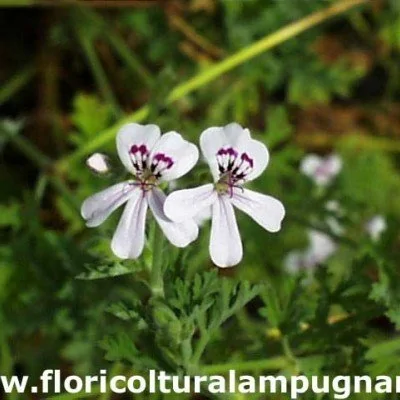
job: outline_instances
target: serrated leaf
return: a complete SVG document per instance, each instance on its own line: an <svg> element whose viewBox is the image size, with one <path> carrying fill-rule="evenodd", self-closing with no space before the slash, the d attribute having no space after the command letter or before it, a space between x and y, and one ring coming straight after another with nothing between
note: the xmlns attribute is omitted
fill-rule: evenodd
<svg viewBox="0 0 400 400"><path fill-rule="evenodd" d="M140 271L143 268L135 262L131 262L130 265L119 263L121 262L115 262L117 263L102 265L94 266L86 266L89 271L79 274L75 279L84 280L92 280L109 278L124 275L129 274Z"/></svg>

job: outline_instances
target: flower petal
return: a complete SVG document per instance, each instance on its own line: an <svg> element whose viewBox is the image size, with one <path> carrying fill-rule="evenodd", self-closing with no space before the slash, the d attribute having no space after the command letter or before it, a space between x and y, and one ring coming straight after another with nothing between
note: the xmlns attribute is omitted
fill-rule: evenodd
<svg viewBox="0 0 400 400"><path fill-rule="evenodd" d="M218 150L226 146L231 146L238 149L243 141L250 140L250 133L248 129L243 129L238 123L232 123L222 127L211 127L202 132L200 139L200 144L202 152L211 169L215 181L218 181L219 175L218 166L216 156Z"/></svg>
<svg viewBox="0 0 400 400"><path fill-rule="evenodd" d="M216 201L218 196L213 184L207 184L202 186L190 189L179 190L171 193L167 198L164 205L164 211L167 217L176 222L181 222L193 218L203 210L208 207Z"/></svg>
<svg viewBox="0 0 400 400"><path fill-rule="evenodd" d="M285 210L283 204L278 200L272 197L246 189L235 188L233 196L231 200L233 205L250 216L255 221L265 229L271 232L276 232L280 230L282 221L285 215Z"/></svg>
<svg viewBox="0 0 400 400"><path fill-rule="evenodd" d="M160 154L172 159L173 164L162 172L161 179L165 181L176 179L184 175L194 167L198 160L199 156L199 151L197 146L183 139L179 133L175 132L169 132L162 135L153 148L150 158L150 163L157 154Z"/></svg>
<svg viewBox="0 0 400 400"><path fill-rule="evenodd" d="M311 177L313 177L316 171L320 166L322 162L322 158L317 155L313 154L310 154L303 158L301 162L300 167L300 171L305 175Z"/></svg>
<svg viewBox="0 0 400 400"><path fill-rule="evenodd" d="M156 125L142 125L134 123L130 123L123 126L119 131L116 138L116 142L118 154L122 162L127 170L135 175L135 169L132 164L132 160L130 154L131 149L133 145L141 146L142 145L146 146L147 151L150 153L156 142L157 142L161 135L159 127Z"/></svg>
<svg viewBox="0 0 400 400"><path fill-rule="evenodd" d="M332 177L335 176L341 171L343 163L341 157L336 154L332 154L327 157L325 161Z"/></svg>
<svg viewBox="0 0 400 400"><path fill-rule="evenodd" d="M86 221L87 227L96 227L103 223L113 211L126 202L133 194L136 188L133 184L132 186L133 181L128 181L119 183L108 188L91 196L84 201L81 207L81 215Z"/></svg>
<svg viewBox="0 0 400 400"><path fill-rule="evenodd" d="M249 130L242 127L236 123L232 123L224 127L215 127L207 129L201 134L200 143L202 151L210 167L215 181L219 180L219 174L220 176L216 154L221 148L231 147L241 155L246 153L247 157L252 160L253 170L246 176L246 180L252 180L258 177L265 169L268 164L269 158L268 150L264 144L251 138Z"/></svg>
<svg viewBox="0 0 400 400"><path fill-rule="evenodd" d="M101 175L104 175L110 172L111 169L110 164L109 158L107 155L100 153L93 153L86 161L86 165L94 172Z"/></svg>
<svg viewBox="0 0 400 400"><path fill-rule="evenodd" d="M233 207L227 196L218 196L218 200L213 204L212 217L212 224L210 242L210 254L213 262L218 266L222 268L236 265L241 261L243 254L242 244Z"/></svg>
<svg viewBox="0 0 400 400"><path fill-rule="evenodd" d="M160 189L154 188L149 194L148 199L149 205L157 222L167 238L175 247L185 247L192 242L198 237L198 226L193 220L189 219L179 223L171 221L165 214L163 209L166 197L166 196Z"/></svg>
<svg viewBox="0 0 400 400"><path fill-rule="evenodd" d="M267 166L269 162L269 153L267 147L261 142L253 139L243 143L241 150L242 152L247 154L249 158L253 160L253 168L251 172L245 177L246 181L250 181L255 179L263 173Z"/></svg>
<svg viewBox="0 0 400 400"><path fill-rule="evenodd" d="M115 255L123 259L134 259L140 256L143 250L145 242L145 224L148 205L146 196L142 190L136 190L134 194L127 204L125 208L111 242L111 248Z"/></svg>
<svg viewBox="0 0 400 400"><path fill-rule="evenodd" d="M308 233L310 245L306 252L306 260L309 260L307 264L320 264L326 261L337 249L337 245L329 236L324 233L314 230L310 230Z"/></svg>

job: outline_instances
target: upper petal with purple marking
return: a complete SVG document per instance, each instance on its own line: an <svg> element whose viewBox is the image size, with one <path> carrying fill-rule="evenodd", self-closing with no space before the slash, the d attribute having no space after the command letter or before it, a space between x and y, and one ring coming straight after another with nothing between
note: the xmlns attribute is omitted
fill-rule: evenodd
<svg viewBox="0 0 400 400"><path fill-rule="evenodd" d="M164 181L168 181L179 178L192 169L197 162L199 157L199 152L197 146L183 139L181 135L176 132L169 132L162 135L153 148L150 156L149 167L156 177Z"/></svg>
<svg viewBox="0 0 400 400"><path fill-rule="evenodd" d="M222 176L229 175L232 184L241 184L245 182L256 178L262 173L268 164L269 156L266 146L261 142L251 139L249 130L244 128L234 122L224 127L210 128L202 133L200 140L202 151L211 169L215 181L220 180Z"/></svg>
<svg viewBox="0 0 400 400"><path fill-rule="evenodd" d="M148 158L152 149L160 138L161 134L159 127L156 125L142 125L134 123L129 123L131 124L124 125L119 131L116 138L117 151L122 162L127 170L136 176L140 175L143 170L147 165Z"/></svg>

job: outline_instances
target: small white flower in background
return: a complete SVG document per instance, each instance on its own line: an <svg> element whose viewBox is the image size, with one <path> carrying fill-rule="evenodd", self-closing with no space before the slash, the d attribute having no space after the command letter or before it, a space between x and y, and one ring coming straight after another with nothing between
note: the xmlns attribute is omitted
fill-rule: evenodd
<svg viewBox="0 0 400 400"><path fill-rule="evenodd" d="M292 273L296 273L302 270L311 270L323 263L333 255L337 249L336 243L327 235L321 232L313 230L308 231L309 245L307 249L303 251L292 251L286 258L284 262L286 270Z"/></svg>
<svg viewBox="0 0 400 400"><path fill-rule="evenodd" d="M372 240L377 241L379 240L383 232L386 230L387 226L386 220L383 216L379 215L377 215L373 217L366 223L365 228L366 232L368 233Z"/></svg>
<svg viewBox="0 0 400 400"><path fill-rule="evenodd" d="M109 158L105 154L99 153L95 153L89 157L86 161L86 165L94 172L100 175L104 175L109 173L111 169L110 166Z"/></svg>
<svg viewBox="0 0 400 400"><path fill-rule="evenodd" d="M188 218L193 218L203 210L211 207L212 221L210 244L209 248L212 260L218 267L227 267L236 265L241 261L243 254L242 244L233 206L246 213L265 229L271 232L279 232L285 211L281 202L272 197L242 188L243 184L256 178L265 170L269 160L268 150L264 144L251 138L249 130L242 128L239 124L233 123L223 127L213 127L206 130L201 134L200 143L203 154L210 167L214 180L214 184L207 184L196 188L181 190L171 193L165 202L164 209L167 216L173 220L179 222L184 221Z"/></svg>
<svg viewBox="0 0 400 400"><path fill-rule="evenodd" d="M337 218L337 216L342 216L344 215L344 211L338 201L334 200L330 200L326 202L325 207L326 210L335 215L329 215L325 220L327 224L333 233L337 235L340 235L344 233L344 229L342 225L340 223Z"/></svg>
<svg viewBox="0 0 400 400"><path fill-rule="evenodd" d="M342 160L338 155L334 154L325 157L321 157L314 154L310 154L305 157L302 161L300 167L301 172L312 179L317 185L322 186L327 186L336 176L340 172L342 168Z"/></svg>
<svg viewBox="0 0 400 400"><path fill-rule="evenodd" d="M169 132L162 135L158 126L154 125L141 125L132 123L123 126L117 134L116 141L118 155L126 169L133 175L134 179L116 184L86 199L82 205L81 212L89 227L96 227L105 221L112 212L125 203L126 205L112 240L111 247L114 254L123 259L139 257L144 247L145 241L145 223L148 206L150 208L158 224L170 242L177 247L184 247L197 238L198 234L198 227L193 220L188 219L176 224L164 215L163 207L166 195L158 187L161 182L166 182L179 178L188 172L197 162L199 155L197 147L183 139L181 135L175 132Z"/></svg>

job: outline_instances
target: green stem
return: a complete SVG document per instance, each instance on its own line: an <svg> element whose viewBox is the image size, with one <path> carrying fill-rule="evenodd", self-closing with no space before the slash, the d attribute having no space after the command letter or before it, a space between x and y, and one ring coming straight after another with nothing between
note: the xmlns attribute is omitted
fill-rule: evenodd
<svg viewBox="0 0 400 400"><path fill-rule="evenodd" d="M201 358L207 346L207 345L211 339L212 335L215 331L210 329L208 330L202 330L200 337L196 345L193 356L191 362L192 365L195 366L199 365L200 361Z"/></svg>
<svg viewBox="0 0 400 400"><path fill-rule="evenodd" d="M109 83L106 75L99 59L96 52L92 41L82 30L78 28L77 31L78 38L84 51L86 58L94 76L98 86L105 100L109 103L112 108L114 115L118 117L121 113L120 108Z"/></svg>
<svg viewBox="0 0 400 400"><path fill-rule="evenodd" d="M221 364L206 365L201 367L201 373L209 375L227 372L230 370L241 371L249 371L272 370L279 370L283 369L288 366L288 358L281 356L265 359L249 361L234 361L229 363Z"/></svg>
<svg viewBox="0 0 400 400"><path fill-rule="evenodd" d="M9 135L10 141L12 143L31 161L40 169L44 169L45 170L50 168L53 162L35 146L21 135L17 135Z"/></svg>
<svg viewBox="0 0 400 400"><path fill-rule="evenodd" d="M211 66L187 81L175 87L167 98L166 103L169 104L202 87L227 72L286 41L311 28L331 18L357 6L368 3L370 0L342 0L323 10L319 11L286 26L228 57L222 61ZM104 145L114 139L116 133L123 124L130 122L139 122L144 120L149 114L149 106L146 105L117 123L117 124L100 133L85 145L58 162L58 168L62 170L70 163L82 157Z"/></svg>
<svg viewBox="0 0 400 400"><path fill-rule="evenodd" d="M40 169L44 171L47 176L48 181L53 187L58 192L65 198L71 209L75 214L79 214L79 205L75 197L73 196L68 187L59 176L52 174L52 161L31 143L21 135L10 135L10 142Z"/></svg>
<svg viewBox="0 0 400 400"><path fill-rule="evenodd" d="M153 82L151 75L135 55L120 35L113 30L102 16L102 15L88 8L82 8L79 11L85 16L88 24L97 24L101 29L104 34L105 38L119 55L128 68L134 73L137 74L146 85L151 86Z"/></svg>
<svg viewBox="0 0 400 400"><path fill-rule="evenodd" d="M153 257L151 274L150 281L151 289L154 297L163 298L164 296L164 291L163 268L163 257L164 237L162 232L158 225L155 223L154 229L153 242Z"/></svg>
<svg viewBox="0 0 400 400"><path fill-rule="evenodd" d="M20 71L15 74L9 81L2 85L0 92L0 106L4 103L15 94L23 87L28 83L35 73L35 69L32 67L26 67Z"/></svg>

